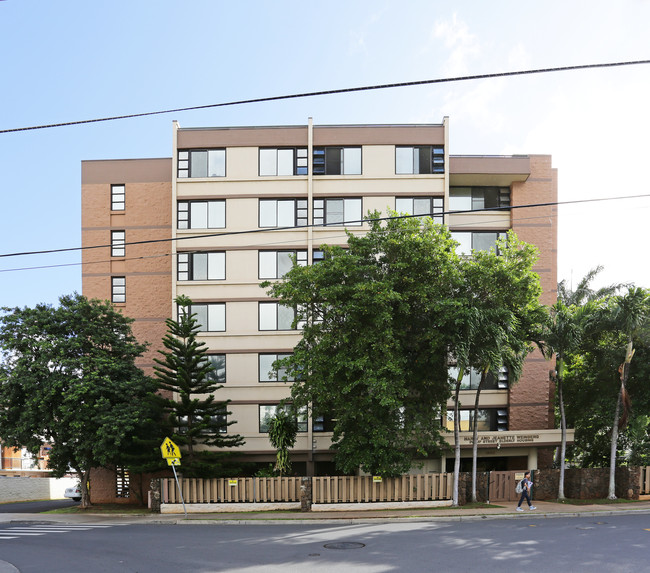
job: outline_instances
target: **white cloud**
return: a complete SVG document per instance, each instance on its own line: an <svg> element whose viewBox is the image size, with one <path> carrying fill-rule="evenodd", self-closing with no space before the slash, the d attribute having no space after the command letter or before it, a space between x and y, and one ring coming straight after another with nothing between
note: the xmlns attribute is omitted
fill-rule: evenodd
<svg viewBox="0 0 650 573"><path fill-rule="evenodd" d="M443 68L447 76L453 76L468 75L470 67L470 61L480 56L481 50L477 37L469 31L468 25L464 22L459 20L455 13L450 20L439 20L435 23L433 31L433 38L444 41L444 46L449 52L448 56Z"/></svg>

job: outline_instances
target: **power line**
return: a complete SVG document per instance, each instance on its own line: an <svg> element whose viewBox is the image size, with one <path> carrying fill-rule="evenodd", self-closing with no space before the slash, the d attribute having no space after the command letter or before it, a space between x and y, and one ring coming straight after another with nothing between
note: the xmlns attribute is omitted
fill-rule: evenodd
<svg viewBox="0 0 650 573"><path fill-rule="evenodd" d="M262 233L286 230L291 230L313 228L331 228L329 224L313 224L299 227L291 226L244 230L240 231L229 231L179 237L172 237L161 239L155 239L122 243L120 246L128 246L158 243L165 243L177 241ZM502 211L510 211L520 209L548 207L576 204L644 198L650 197L650 193L646 194L617 197L599 198L518 205L493 208L442 211L434 215L453 215L457 214ZM20 256L38 255L89 250L103 248L112 248L111 244L89 246L14 253L0 254L0 258L6 258ZM402 215L381 217L377 218L343 222L344 226L374 221L386 221L394 219L420 218L425 215L420 214L416 215ZM72 266L80 264L97 264L109 261L92 261L85 263L72 263L34 267L28 267L9 269L0 269L3 272ZM136 257L121 260L134 260L170 256L165 254ZM268 244L278 244L274 242Z"/></svg>
<svg viewBox="0 0 650 573"><path fill-rule="evenodd" d="M24 127L0 130L0 134L94 123L150 116L204 109L302 98L395 88L474 80L558 72L649 64L650 60L630 61L579 65L537 69L473 75L384 84L308 92L293 94L249 99L156 111L58 123Z"/></svg>

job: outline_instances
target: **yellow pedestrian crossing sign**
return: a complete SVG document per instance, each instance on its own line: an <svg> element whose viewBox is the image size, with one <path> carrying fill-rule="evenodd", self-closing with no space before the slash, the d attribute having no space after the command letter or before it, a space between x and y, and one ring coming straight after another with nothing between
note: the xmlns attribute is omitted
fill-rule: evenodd
<svg viewBox="0 0 650 573"><path fill-rule="evenodd" d="M168 467L169 466L180 466L181 464L180 458L167 458Z"/></svg>
<svg viewBox="0 0 650 573"><path fill-rule="evenodd" d="M181 454L180 450L176 444L170 440L167 436L160 447L163 458L167 459L174 458L179 459L181 458ZM179 463L175 465L180 465L180 461Z"/></svg>

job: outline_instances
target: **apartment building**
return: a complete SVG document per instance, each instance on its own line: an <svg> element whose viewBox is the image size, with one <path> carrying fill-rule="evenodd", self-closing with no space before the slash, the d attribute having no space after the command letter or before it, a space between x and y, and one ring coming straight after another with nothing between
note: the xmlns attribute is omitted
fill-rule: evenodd
<svg viewBox="0 0 650 573"><path fill-rule="evenodd" d="M245 436L246 444L237 450L245 460L267 465L275 454L268 439L267 424L279 401L288 396L290 387L270 373L273 361L291 352L301 333L291 329L292 312L267 297L259 283L283 277L295 254L299 265L318 262L321 244L346 244L345 230L364 234L363 214L373 210L429 215L449 226L463 252L488 248L509 228L541 250L537 268L544 291L542 303L553 304L556 295L557 213L555 205L512 209L522 205L551 203L557 200L557 175L549 156L450 156L448 118L438 125L312 125L272 127L184 128L173 122L173 158L82 162L82 245L111 247L83 250L83 293L90 298L108 299L134 319L135 336L152 344L139 366L151 373L153 353L160 349L166 318L175 315L174 298L182 294L191 297L219 381L224 384L218 399L231 399L231 431ZM506 371L482 391L478 423L480 464L483 469L514 470L548 466L561 435L554 429L553 388L548 379L552 364L536 352L528 358L521 380L511 385ZM330 448L331 426L327 419L300 419L298 440L292 454L295 471L305 475L334 473ZM470 410L473 406L477 377L471 372L464 383L460 424L464 464L471 456ZM424 460L425 471L446 471L448 459ZM453 418L441 422L453 428Z"/></svg>

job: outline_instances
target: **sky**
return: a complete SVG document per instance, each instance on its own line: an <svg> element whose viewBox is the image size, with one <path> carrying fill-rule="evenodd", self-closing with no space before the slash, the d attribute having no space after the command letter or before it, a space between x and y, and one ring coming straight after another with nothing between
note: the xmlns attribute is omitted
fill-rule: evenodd
<svg viewBox="0 0 650 573"><path fill-rule="evenodd" d="M534 69L650 59L647 24L650 20L650 0L511 1L329 0L327 4L303 1L131 0L0 0L0 130L332 89ZM304 125L311 116L315 124L439 123L449 115L451 155L551 154L559 176L559 200L608 199L562 206L559 212L559 277L574 285L594 266L605 266L594 286L624 282L650 288L647 248L650 198L624 199L620 197L650 194L650 185L643 175L650 159L650 64L437 84L216 108L81 125L0 134L0 254L80 247L81 160L171 156L173 119L183 127ZM0 257L0 307L33 306L39 303L56 304L60 296L81 290L80 252Z"/></svg>

